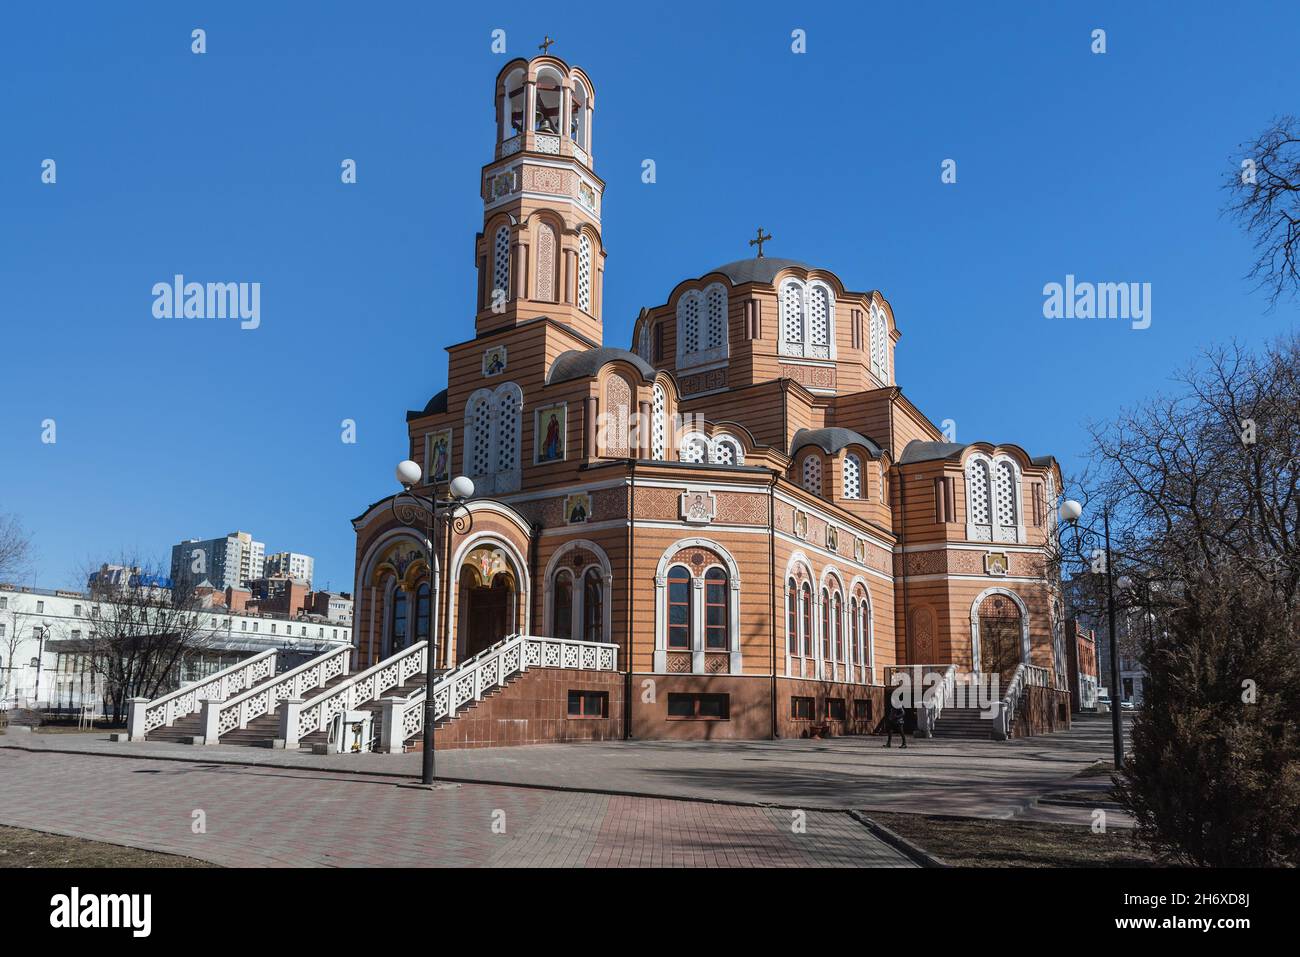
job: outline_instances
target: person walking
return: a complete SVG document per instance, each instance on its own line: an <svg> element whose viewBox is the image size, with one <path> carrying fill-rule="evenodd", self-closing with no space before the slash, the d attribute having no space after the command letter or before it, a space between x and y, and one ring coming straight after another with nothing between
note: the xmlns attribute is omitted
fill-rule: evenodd
<svg viewBox="0 0 1300 957"><path fill-rule="evenodd" d="M891 701L888 708L887 717L887 723L888 737L884 747L891 747L893 734L897 730L901 738L901 748L905 749L907 745L905 730L905 711L899 703Z"/></svg>

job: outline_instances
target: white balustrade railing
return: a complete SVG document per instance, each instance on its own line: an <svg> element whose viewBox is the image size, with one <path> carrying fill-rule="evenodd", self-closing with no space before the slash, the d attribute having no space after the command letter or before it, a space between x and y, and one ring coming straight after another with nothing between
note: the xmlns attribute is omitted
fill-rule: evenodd
<svg viewBox="0 0 1300 957"><path fill-rule="evenodd" d="M171 725L178 719L200 711L205 700L225 701L232 696L250 690L275 675L277 650L269 649L153 700L139 698L129 699L128 740L139 740L151 731Z"/></svg>
<svg viewBox="0 0 1300 957"><path fill-rule="evenodd" d="M403 685L412 677L425 672L426 664L427 642L422 641L408 647L349 678L327 691L305 700L291 700L282 711L279 737L288 749L296 748L302 738L316 731L325 731L334 715L354 709L361 705L378 699L385 691Z"/></svg>
<svg viewBox="0 0 1300 957"><path fill-rule="evenodd" d="M1045 687L1052 687L1050 672L1045 668L1029 665L1022 662L1016 669L1001 700L998 717L993 730L994 737L999 740L1005 740L1011 738L1014 719L1024 693L1024 688L1028 686Z"/></svg>
<svg viewBox="0 0 1300 957"><path fill-rule="evenodd" d="M323 686L333 678L348 673L352 646L344 645L310 660L264 684L221 703L214 702L204 707L204 736L206 744L217 744L221 735L236 729L243 729L254 719L274 713L282 702L301 699L304 694Z"/></svg>
<svg viewBox="0 0 1300 957"><path fill-rule="evenodd" d="M503 685L512 677L534 667L598 671L616 671L618 647L614 644L521 635L507 638L459 664L436 680L432 688L435 721L453 715L468 702L481 700L485 694ZM424 729L425 700L431 690L423 687L404 699L385 698L379 750L386 752L400 751L404 742Z"/></svg>

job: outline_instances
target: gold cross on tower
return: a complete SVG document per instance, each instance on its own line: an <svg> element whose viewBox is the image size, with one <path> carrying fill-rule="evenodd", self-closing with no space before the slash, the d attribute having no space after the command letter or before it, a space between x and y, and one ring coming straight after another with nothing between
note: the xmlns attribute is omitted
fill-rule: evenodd
<svg viewBox="0 0 1300 957"><path fill-rule="evenodd" d="M542 43L538 48L542 51L544 55L548 54L550 45L553 45L556 41L549 37L549 34L546 34Z"/></svg>
<svg viewBox="0 0 1300 957"><path fill-rule="evenodd" d="M757 258L763 258L763 243L772 239L770 234L765 235L761 227L758 227L756 238L749 241L749 245L758 247Z"/></svg>

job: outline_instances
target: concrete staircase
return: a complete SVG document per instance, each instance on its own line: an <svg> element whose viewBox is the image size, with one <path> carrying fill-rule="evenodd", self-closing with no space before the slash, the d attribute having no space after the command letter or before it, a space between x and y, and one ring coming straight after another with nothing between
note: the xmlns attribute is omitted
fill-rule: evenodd
<svg viewBox="0 0 1300 957"><path fill-rule="evenodd" d="M994 721L986 716L986 712L976 707L957 707L949 706L943 710L934 727L934 738L942 739L988 740L992 738Z"/></svg>

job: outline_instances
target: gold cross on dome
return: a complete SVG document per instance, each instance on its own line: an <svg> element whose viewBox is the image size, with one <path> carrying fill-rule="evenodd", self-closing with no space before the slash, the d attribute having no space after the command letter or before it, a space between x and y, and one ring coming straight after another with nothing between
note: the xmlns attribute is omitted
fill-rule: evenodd
<svg viewBox="0 0 1300 957"><path fill-rule="evenodd" d="M757 258L763 258L763 243L772 239L770 234L764 234L762 227L758 227L756 238L749 241L749 245L758 247Z"/></svg>
<svg viewBox="0 0 1300 957"><path fill-rule="evenodd" d="M543 42L539 45L538 49L542 51L543 55L548 54L550 45L553 45L556 41L549 37L549 34L546 34Z"/></svg>

